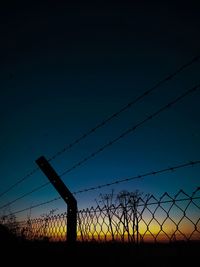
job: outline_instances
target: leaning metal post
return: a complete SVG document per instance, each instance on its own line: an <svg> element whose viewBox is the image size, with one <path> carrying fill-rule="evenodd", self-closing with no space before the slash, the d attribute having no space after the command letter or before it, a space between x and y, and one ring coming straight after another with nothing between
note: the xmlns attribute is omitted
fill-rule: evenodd
<svg viewBox="0 0 200 267"><path fill-rule="evenodd" d="M77 232L77 202L73 195L69 190L55 171L46 159L43 156L36 160L36 162L40 168L44 173L62 198L67 204L67 243L72 244L76 242Z"/></svg>

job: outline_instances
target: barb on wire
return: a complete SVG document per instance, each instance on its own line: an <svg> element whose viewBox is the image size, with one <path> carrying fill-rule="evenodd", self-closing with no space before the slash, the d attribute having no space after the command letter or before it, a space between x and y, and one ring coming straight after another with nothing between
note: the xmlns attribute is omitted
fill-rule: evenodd
<svg viewBox="0 0 200 267"><path fill-rule="evenodd" d="M123 112L127 110L133 106L135 104L151 93L156 89L160 87L161 85L170 80L176 76L181 72L195 63L199 61L200 57L200 56L195 56L193 59L179 67L177 70L172 73L156 83L154 86L147 90L135 99L131 101L126 105L119 110L114 113L101 122L79 137L59 151L49 158L48 161L52 161L53 160L66 151L70 149L77 144L93 133L98 129L102 127L112 120L113 119L117 117ZM9 187L4 191L0 193L0 197L1 197L23 182L28 179L36 172L40 169L36 168L31 171L21 179L20 179L15 183Z"/></svg>

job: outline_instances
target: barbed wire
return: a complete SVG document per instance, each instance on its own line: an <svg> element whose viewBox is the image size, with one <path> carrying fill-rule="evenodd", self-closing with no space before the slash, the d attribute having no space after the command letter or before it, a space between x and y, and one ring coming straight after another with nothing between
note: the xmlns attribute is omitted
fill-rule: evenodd
<svg viewBox="0 0 200 267"><path fill-rule="evenodd" d="M155 84L154 86L147 90L139 96L134 99L124 106L119 110L111 115L107 118L101 122L96 125L96 126L92 128L87 132L82 135L71 143L69 144L61 150L59 151L50 158L49 159L48 161L50 162L51 161L57 157L62 154L66 151L70 149L84 139L93 133L98 129L105 125L113 119L117 117L123 112L130 108L139 101L151 93L161 85L167 81L171 79L186 68L193 64L193 63L198 61L200 58L200 56L197 56L187 63L183 65L179 68L173 73L169 75Z"/></svg>
<svg viewBox="0 0 200 267"><path fill-rule="evenodd" d="M144 201L142 203L138 203L137 206L138 207L149 206L154 205L159 203L160 204L179 202L190 200L195 200L200 199L200 196L195 197L193 194L200 190L200 187L197 187L195 191L193 193L191 197L186 194L183 190L181 190L176 194L180 194L182 192L189 197L179 198L181 199L172 198L166 191L162 196L162 197L165 196L170 197L170 199L166 200L157 199L152 195ZM108 207L103 206L102 209L98 204L97 208L100 210L98 212L93 206L90 208L80 210L78 211L83 213L87 212L91 208L90 213L92 213L92 209L94 213L106 211L108 210ZM110 207L109 205L109 210L115 209L114 203L113 205L112 203ZM134 207L133 203L126 206L129 208ZM59 199L57 198L53 199L49 202L57 201ZM152 202L148 202L152 197L154 201ZM65 212L61 214L63 214L67 216L67 212ZM142 200L141 196L137 201ZM30 206L29 208L25 209L30 211ZM46 204L46 202L44 202L40 204ZM118 204L118 206L121 206L121 204ZM22 210L18 212L21 212L25 210ZM34 206L31 207L32 209ZM11 213L14 214L16 213Z"/></svg>
<svg viewBox="0 0 200 267"><path fill-rule="evenodd" d="M182 164L171 167L170 167L156 171L147 172L147 173L139 175L133 176L131 177L118 180L108 183L96 186L81 190L75 192L72 194L77 194L81 193L95 190L105 188L103 187L108 187L114 185L115 185L137 179L141 179L148 176L152 176L158 174L164 173L165 172L174 171L178 169L190 166L194 166L195 165L200 164L200 160L196 161L191 161L187 163Z"/></svg>
<svg viewBox="0 0 200 267"><path fill-rule="evenodd" d="M148 203L148 198L147 200L142 202L142 203L137 204L137 207L142 207L153 206L157 204L164 204L169 203L180 202L190 200L196 200L200 199L200 196L195 197L193 196L190 197L190 196L184 198L176 199L162 200L157 199L152 195L154 202L152 202ZM108 207L103 206L101 209L100 206L97 206L98 209L99 207L99 211L96 211L94 207L94 210L93 207L81 210L78 212L87 213L90 208L90 213L95 212L95 213L99 212L103 212L108 210ZM116 208L113 203L110 207L109 205L109 210L117 209ZM126 208L130 208L135 206L132 204L130 204L126 206ZM166 195L169 196L166 192L162 195ZM199 187L198 187L196 191L199 190ZM118 204L119 207L122 205ZM137 200L141 200L141 197L140 199ZM185 192L184 193L185 195ZM122 206L123 208L123 205Z"/></svg>
<svg viewBox="0 0 200 267"><path fill-rule="evenodd" d="M20 184L29 178L35 173L39 170L39 167L38 167L34 169L22 178L13 184L0 194L0 198L1 197L7 193Z"/></svg>
<svg viewBox="0 0 200 267"><path fill-rule="evenodd" d="M118 141L123 138L127 135L134 131L145 123L152 119L165 110L171 107L185 97L191 93L199 89L200 89L200 85L197 85L193 87L186 91L182 94L167 104L162 107L158 110L150 115L148 117L137 124L128 129L116 138L107 143L103 146L94 152L90 154L86 157L84 158L80 161L76 163L70 168L64 171L60 176L61 177L69 173L81 165L94 157L98 154L103 151L107 148L111 146ZM30 192L30 193L35 192L39 190L43 187L49 184L49 182L46 183L37 187ZM12 201L8 203L7 203L1 207L0 208L8 206L13 203L17 201L18 199L22 199L24 196L22 196ZM30 194L26 192L25 196L26 196Z"/></svg>
<svg viewBox="0 0 200 267"><path fill-rule="evenodd" d="M178 69L155 84L154 86L147 90L142 94L135 99L131 101L126 105L123 107L118 111L114 113L101 122L79 137L62 149L56 153L48 159L49 162L53 160L57 157L62 154L66 151L70 149L75 145L79 143L84 139L97 130L105 125L113 119L119 116L120 114L128 109L155 90L156 89L166 82L170 80L176 76L181 72L195 63L199 61L200 57L200 56L195 56L193 59L179 67ZM13 184L4 191L0 193L0 198L4 195L23 182L28 179L39 170L39 166L31 171L26 175Z"/></svg>
<svg viewBox="0 0 200 267"><path fill-rule="evenodd" d="M148 176L152 176L163 173L173 171L175 171L179 169L200 164L200 160L196 160L198 161L191 161L181 164L173 166L155 171L151 171L146 173L134 176L127 178L117 180L109 183L103 184L96 186L87 188L77 191L73 192L74 195L79 194L90 191L92 191L100 189L114 185L126 182L137 179L141 179ZM14 215L31 209L32 209L51 203L61 199L61 197L57 197L50 200L45 201L30 207L25 208L10 214ZM30 194L33 192L31 191L29 194ZM40 188L43 186L44 186L43 184ZM28 192L27 194L25 195L28 195Z"/></svg>
<svg viewBox="0 0 200 267"><path fill-rule="evenodd" d="M129 128L114 139L113 139L101 147L84 158L78 162L76 163L71 167L61 173L60 176L61 177L69 173L73 170L80 166L84 163L93 158L98 154L105 150L107 148L111 146L115 143L129 134L133 132L139 127L151 120L162 112L168 109L177 103L185 97L194 92L200 89L200 84L198 84L186 91L182 94L167 104L158 109L157 111L148 116L140 122Z"/></svg>
<svg viewBox="0 0 200 267"><path fill-rule="evenodd" d="M52 199L48 201L42 202L38 204L31 206L27 208L25 208L21 210L11 213L10 214L10 215L14 215L28 210L31 210L38 207L51 203L56 201L60 199L60 197L59 197Z"/></svg>
<svg viewBox="0 0 200 267"><path fill-rule="evenodd" d="M47 182L39 186L24 194L9 202L1 206L0 205L0 209L6 208L7 207L24 198L27 196L31 195L32 193L36 192L50 184L50 182Z"/></svg>
<svg viewBox="0 0 200 267"><path fill-rule="evenodd" d="M70 168L65 171L61 174L59 176L61 177L69 173L81 165L94 157L98 154L103 151L107 148L111 146L118 141L123 138L127 135L134 131L140 126L152 119L165 110L171 107L185 97L191 93L199 89L200 89L200 85L197 85L189 89L179 96L167 104L162 107L158 110L150 115L148 117L137 124L128 129L116 138L107 143L103 146L94 152L90 154L86 157L84 158L80 161L76 163ZM30 193L26 193L25 196L29 195L33 192L32 191L35 192L39 190L43 187L49 184L51 182L48 182L44 184L37 187L31 191ZM17 201L18 199L22 199L24 197L22 196L18 198L17 199L5 204L2 207L8 206L13 203Z"/></svg>

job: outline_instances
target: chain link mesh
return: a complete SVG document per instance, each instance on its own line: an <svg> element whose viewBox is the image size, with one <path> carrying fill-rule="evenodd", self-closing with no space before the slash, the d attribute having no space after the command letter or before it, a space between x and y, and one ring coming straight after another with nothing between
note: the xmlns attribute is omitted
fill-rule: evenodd
<svg viewBox="0 0 200 267"><path fill-rule="evenodd" d="M152 195L145 198L139 197L136 202L125 204L121 203L117 205L113 204L93 207L78 211L77 218L77 239L80 241L115 241L139 243L144 242L164 242L196 240L200 240L200 188L198 188L190 195L181 190L173 197L166 192L158 199ZM21 234L28 239L47 239L53 241L66 241L66 235L67 213L66 213L20 222Z"/></svg>

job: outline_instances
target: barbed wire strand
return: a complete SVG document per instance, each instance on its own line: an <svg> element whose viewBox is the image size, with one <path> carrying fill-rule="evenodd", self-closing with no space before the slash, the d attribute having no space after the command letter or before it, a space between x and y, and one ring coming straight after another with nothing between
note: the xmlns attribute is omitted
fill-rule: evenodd
<svg viewBox="0 0 200 267"><path fill-rule="evenodd" d="M147 203L140 204L137 206L145 206L154 205L158 203L161 204L166 203L175 202L190 200L200 199L200 197L192 197L194 196L186 198L185 198L173 200L174 199L168 200L158 201ZM56 201L60 199L61 198L56 198L52 199L52 200L37 204L30 207L26 208L22 210L17 211L13 213L8 214L10 215L14 215L31 209L37 208L37 207L45 205Z"/></svg>
<svg viewBox="0 0 200 267"><path fill-rule="evenodd" d="M53 160L57 157L62 154L66 151L70 149L75 145L79 143L84 139L94 132L98 129L102 127L113 119L120 115L121 113L125 111L131 107L146 96L162 85L164 83L170 80L176 76L181 72L195 63L199 61L200 57L200 56L195 56L193 59L181 66L174 72L158 82L152 87L136 98L123 107L118 111L114 113L106 119L101 122L87 132L83 134L78 138L71 143L69 144L61 150L56 153L51 157L48 160L49 162ZM1 197L23 182L28 179L39 170L39 166L31 171L26 175L13 184L0 194L0 198Z"/></svg>
<svg viewBox="0 0 200 267"><path fill-rule="evenodd" d="M118 180L108 183L92 187L73 192L74 195L79 194L86 193L84 192L92 191L100 189L114 185L126 182L137 179L141 179L145 177L152 176L159 174L166 173L166 172L175 171L179 169L200 164L200 160L196 160L198 161L191 161L181 164L166 168L155 171L152 171L142 174L131 177ZM56 201L60 199L61 199L61 197L57 197L52 199L35 205L15 212L10 214L16 215L14 214L16 214L32 209L48 204Z"/></svg>
<svg viewBox="0 0 200 267"><path fill-rule="evenodd" d="M20 184L29 178L39 170L39 167L38 167L34 169L22 178L13 184L0 194L0 198L1 197L7 193Z"/></svg>
<svg viewBox="0 0 200 267"><path fill-rule="evenodd" d="M124 106L119 110L101 122L96 125L96 126L92 128L87 132L82 135L71 143L69 144L61 150L59 151L55 154L48 160L49 162L54 159L58 156L62 154L66 151L70 149L84 139L109 122L113 119L120 115L123 112L130 108L135 104L151 93L156 89L161 86L165 82L170 80L186 68L188 67L199 60L200 58L200 56L197 56L192 59L192 60L178 68L176 71L166 77L155 84L154 86L147 90L139 96Z"/></svg>
<svg viewBox="0 0 200 267"><path fill-rule="evenodd" d="M107 143L103 146L94 152L90 154L86 157L84 158L80 161L76 163L70 168L66 170L61 174L59 176L61 177L69 173L86 162L94 157L98 154L103 151L107 148L111 146L118 141L123 138L127 135L134 131L140 126L152 119L165 110L171 107L181 100L182 99L191 93L197 90L198 89L200 89L200 85L197 85L193 87L186 91L182 94L167 104L160 108L160 109L153 113L145 119L130 128L118 136L118 137ZM31 191L32 194L32 191L36 192L36 191L49 184L51 182L48 182L44 184L37 187ZM9 206L10 204L10 202L6 204L1 207ZM25 196L29 195L29 193L26 193ZM24 197L19 197L19 199L22 199ZM12 203L16 202L17 201L13 200Z"/></svg>
<svg viewBox="0 0 200 267"><path fill-rule="evenodd" d="M153 205L153 206L157 204L172 203L180 202L185 201L191 200L191 201L200 199L200 196L195 197L195 196L192 195L190 198L188 195L188 197L177 199L176 198L167 200L161 200L157 199L153 201L155 202L148 202L148 200L138 204L137 207L145 207ZM79 212L83 213L87 213L89 211L91 213L99 213L105 211L109 210L108 209L107 207L102 207L101 209L99 205L100 210L92 210L91 212L90 208L88 209L79 210ZM109 208L110 212L111 210L115 210L117 208L114 206L110 206ZM126 207L129 208L134 207L134 203L133 205L130 204ZM120 204L118 204L118 207L120 207ZM92 206L91 209L93 208ZM67 216L67 213L66 214Z"/></svg>
<svg viewBox="0 0 200 267"><path fill-rule="evenodd" d="M9 202L1 206L0 205L0 209L6 208L7 207L24 198L30 195L35 192L36 192L45 187L48 185L50 185L50 182L47 182L39 186L24 194Z"/></svg>
<svg viewBox="0 0 200 267"><path fill-rule="evenodd" d="M105 188L103 187L108 187L114 185L115 185L137 179L141 179L147 176L152 176L157 174L166 173L164 172L174 171L178 169L190 166L194 166L195 165L200 164L200 160L196 161L191 161L187 163L182 164L171 167L170 167L156 171L154 171L148 172L144 174L138 175L131 177L118 180L108 183L85 189L74 192L73 193L74 195L86 192L95 190Z"/></svg>
<svg viewBox="0 0 200 267"><path fill-rule="evenodd" d="M129 134L135 131L136 129L160 114L162 112L168 109L177 103L185 97L194 92L200 89L200 84L199 84L195 86L186 91L182 94L167 104L163 106L155 112L148 116L140 122L129 128L114 139L110 141L101 147L84 158L78 162L73 165L73 166L66 170L61 173L60 176L61 177L69 173L73 170L80 166L84 163L93 158L98 154L105 150L107 148L111 146L115 143Z"/></svg>

